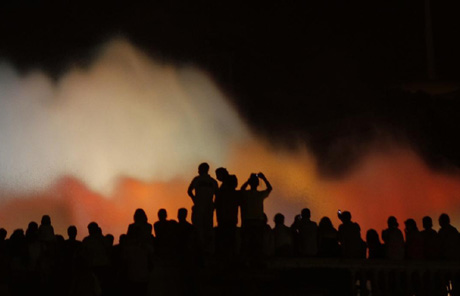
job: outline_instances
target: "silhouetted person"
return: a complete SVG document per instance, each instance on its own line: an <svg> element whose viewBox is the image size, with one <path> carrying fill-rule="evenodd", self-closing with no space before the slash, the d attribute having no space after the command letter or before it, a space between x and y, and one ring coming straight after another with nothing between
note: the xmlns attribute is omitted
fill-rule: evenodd
<svg viewBox="0 0 460 296"><path fill-rule="evenodd" d="M273 234L272 229L268 223L268 218L266 214L264 212L264 217L263 238L263 243L262 252L264 256L272 256L274 253L274 238Z"/></svg>
<svg viewBox="0 0 460 296"><path fill-rule="evenodd" d="M152 225L148 223L148 218L143 209L137 209L134 214L134 223L130 224L127 231L128 239L137 241L143 243L152 244Z"/></svg>
<svg viewBox="0 0 460 296"><path fill-rule="evenodd" d="M153 265L154 248L151 242L151 236L152 226L147 223L147 217L142 209L137 209L134 215L134 223L129 226L129 230L125 241L124 237L120 237L120 246L114 250L114 254L121 255L120 261L116 263L117 269L122 268L121 286L124 291L123 295L138 295L142 296L147 294L148 283Z"/></svg>
<svg viewBox="0 0 460 296"><path fill-rule="evenodd" d="M339 218L342 222L338 230L339 241L341 245L341 250L343 258L365 258L365 244L361 237L360 228L359 224L351 221L351 212L345 211L341 214L339 214Z"/></svg>
<svg viewBox="0 0 460 296"><path fill-rule="evenodd" d="M64 243L66 258L68 260L68 264L72 264L78 251L81 246L82 242L76 239L77 235L77 230L76 226L70 225L67 230L68 238Z"/></svg>
<svg viewBox="0 0 460 296"><path fill-rule="evenodd" d="M216 193L215 204L217 223L218 224L216 236L216 245L217 253L225 256L234 254L236 250L236 229L238 221L238 208L239 202L238 198L239 192L236 190L238 183L236 175L230 175L226 169L221 167L221 168L216 169L216 177L221 183L221 184Z"/></svg>
<svg viewBox="0 0 460 296"><path fill-rule="evenodd" d="M450 224L450 217L444 213L440 215L439 220L440 229L438 233L439 240L440 246L440 254L442 259L454 260L458 260L460 255L459 251L460 247L460 242L459 233L455 227Z"/></svg>
<svg viewBox="0 0 460 296"><path fill-rule="evenodd" d="M439 242L438 233L433 229L433 225L431 217L425 216L422 220L424 230L421 231L421 234L423 242L424 258L428 260L434 260L439 259Z"/></svg>
<svg viewBox="0 0 460 296"><path fill-rule="evenodd" d="M32 272L38 272L37 268L40 258L42 254L43 246L39 239L39 228L37 223L32 221L29 224L25 234L28 247L28 258L29 262L28 267Z"/></svg>
<svg viewBox="0 0 460 296"><path fill-rule="evenodd" d="M237 179L235 175L230 175L226 169L221 167L221 168L216 169L216 175L217 179L221 182L221 184L216 193L215 206L216 210L216 214L218 226L235 226L238 222L238 202L236 194L236 190L238 183Z"/></svg>
<svg viewBox="0 0 460 296"><path fill-rule="evenodd" d="M334 227L331 221L328 217L323 217L320 221L318 227L318 257L335 257L339 256L338 232Z"/></svg>
<svg viewBox="0 0 460 296"><path fill-rule="evenodd" d="M38 232L39 240L45 242L50 242L54 240L54 229L52 225L51 224L51 220L49 216L48 215L44 215L43 217L42 215L41 223L39 227Z"/></svg>
<svg viewBox="0 0 460 296"><path fill-rule="evenodd" d="M379 238L377 231L373 229L369 229L366 234L366 240L368 251L368 258L371 259L381 259L385 258L385 249Z"/></svg>
<svg viewBox="0 0 460 296"><path fill-rule="evenodd" d="M7 236L7 230L3 229L5 228L0 228L0 243L5 241Z"/></svg>
<svg viewBox="0 0 460 296"><path fill-rule="evenodd" d="M72 296L98 296L102 295L102 288L98 276L94 272L89 261L87 261L91 259L84 255L84 252L79 252L78 256L75 261L75 269L73 278L70 286L69 295Z"/></svg>
<svg viewBox="0 0 460 296"><path fill-rule="evenodd" d="M8 241L9 266L10 282L10 287L12 290L17 292L17 295L26 295L27 290L24 284L24 272L27 267L27 263L28 253L27 244L23 229L17 229L13 231L13 232Z"/></svg>
<svg viewBox="0 0 460 296"><path fill-rule="evenodd" d="M217 181L209 175L209 165L206 163L201 163L198 168L198 176L195 177L190 184L187 191L193 202L192 213L192 223L196 228L205 246L209 245L212 239L213 221L214 201L214 197L218 187Z"/></svg>
<svg viewBox="0 0 460 296"><path fill-rule="evenodd" d="M382 239L385 244L385 248L386 258L392 260L400 260L404 259L404 239L403 235L401 231L398 227L399 225L396 218L394 216L390 216L387 221L388 228L382 231Z"/></svg>
<svg viewBox="0 0 460 296"><path fill-rule="evenodd" d="M419 259L417 260L423 259L423 240L418 228L414 219L409 219L405 221L405 232L406 236L405 249L405 257L408 259Z"/></svg>
<svg viewBox="0 0 460 296"><path fill-rule="evenodd" d="M176 233L177 239L176 243L177 243L178 254L182 263L189 263L189 260L193 260L192 256L193 257L198 255L199 247L198 237L194 226L187 221L188 210L184 208L180 208L178 211L178 222L176 226Z"/></svg>
<svg viewBox="0 0 460 296"><path fill-rule="evenodd" d="M296 215L293 222L290 227L292 235L293 243L293 251L294 255L299 256L300 256L300 252L301 246L300 247L301 241L299 233L300 222L302 218L300 214L299 214L297 215Z"/></svg>
<svg viewBox="0 0 460 296"><path fill-rule="evenodd" d="M0 252L7 252L5 251L6 247L6 244L7 230L3 229L5 228L0 228Z"/></svg>
<svg viewBox="0 0 460 296"><path fill-rule="evenodd" d="M299 249L298 251L300 255L305 256L311 257L316 256L318 250L317 243L317 223L310 220L311 216L310 210L308 208L304 208L301 212L301 217L300 221L296 225L296 229L293 230L298 234L299 242Z"/></svg>
<svg viewBox="0 0 460 296"><path fill-rule="evenodd" d="M292 238L292 233L290 228L284 224L285 222L285 217L281 213L277 213L274 218L275 226L273 229L274 241L274 251L276 256L288 256L292 255L292 249L293 245Z"/></svg>
<svg viewBox="0 0 460 296"><path fill-rule="evenodd" d="M7 231L4 228L0 228L0 294L2 293L6 295L7 296L9 295L8 290L8 284L10 272L9 267L9 263L7 251L7 243L6 239L7 235Z"/></svg>
<svg viewBox="0 0 460 296"><path fill-rule="evenodd" d="M165 209L160 209L158 212L158 219L160 220L154 223L154 228L156 240L155 248L159 255L172 256L175 252L176 243L175 230L176 222L172 220L167 220L167 213Z"/></svg>
<svg viewBox="0 0 460 296"><path fill-rule="evenodd" d="M257 256L262 255L264 225L265 227L264 218L264 209L263 205L264 201L269 195L272 189L271 185L263 174L259 173L260 174L251 174L248 180L241 186L241 209L243 237L243 251L252 256L257 255ZM259 185L259 178L263 180L266 186L266 190L258 191L257 189Z"/></svg>
<svg viewBox="0 0 460 296"><path fill-rule="evenodd" d="M77 254L80 250L82 242L76 239L77 235L77 227L72 225L67 228L68 239L64 241L63 259L64 263L63 263L66 275L66 286L70 286L73 275L73 268L75 264L76 257L77 259Z"/></svg>
<svg viewBox="0 0 460 296"><path fill-rule="evenodd" d="M92 222L88 224L88 229L89 235L83 239L82 244L83 251L83 255L87 257L86 262L97 277L102 288L104 291L107 281L107 271L109 264L109 255L107 251L106 242L104 236L102 235L102 231L96 222Z"/></svg>

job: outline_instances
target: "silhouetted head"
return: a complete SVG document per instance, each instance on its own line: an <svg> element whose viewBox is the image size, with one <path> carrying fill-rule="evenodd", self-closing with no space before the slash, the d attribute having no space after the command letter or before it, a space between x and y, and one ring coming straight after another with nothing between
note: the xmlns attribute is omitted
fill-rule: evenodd
<svg viewBox="0 0 460 296"><path fill-rule="evenodd" d="M301 222L302 216L299 214L295 216L294 220L294 224L299 222L300 220Z"/></svg>
<svg viewBox="0 0 460 296"><path fill-rule="evenodd" d="M158 219L161 221L165 221L167 217L167 211L164 209L160 209L158 212Z"/></svg>
<svg viewBox="0 0 460 296"><path fill-rule="evenodd" d="M108 246L111 246L109 247L113 246L114 240L114 236L111 234L106 234L104 238Z"/></svg>
<svg viewBox="0 0 460 296"><path fill-rule="evenodd" d="M139 208L139 209L136 210L134 214L134 222L139 223L147 223L148 219L146 214L144 210Z"/></svg>
<svg viewBox="0 0 460 296"><path fill-rule="evenodd" d="M93 222L89 223L87 227L88 229L89 235L98 235L100 233L100 229L97 223L96 222Z"/></svg>
<svg viewBox="0 0 460 296"><path fill-rule="evenodd" d="M32 221L28 224L28 226L27 231L32 232L34 232L38 231L38 224L36 222Z"/></svg>
<svg viewBox="0 0 460 296"><path fill-rule="evenodd" d="M407 232L418 231L417 224L416 226L416 222L415 220L410 218L411 219L408 219L404 222L405 226L406 233Z"/></svg>
<svg viewBox="0 0 460 296"><path fill-rule="evenodd" d="M125 234L121 234L119 237L119 244L121 245L125 245L127 241L127 235Z"/></svg>
<svg viewBox="0 0 460 296"><path fill-rule="evenodd" d="M310 209L306 208L305 208L303 209L302 209L301 213L302 219L310 220L311 216L311 214Z"/></svg>
<svg viewBox="0 0 460 296"><path fill-rule="evenodd" d="M23 229L17 229L15 230L14 230L10 238L10 240L14 241L17 240L15 241L23 240L25 238L24 231Z"/></svg>
<svg viewBox="0 0 460 296"><path fill-rule="evenodd" d="M208 164L204 162L205 163L201 163L198 168L198 172L200 176L207 175L209 171L209 166Z"/></svg>
<svg viewBox="0 0 460 296"><path fill-rule="evenodd" d="M41 225L51 225L51 221L50 216L46 215L43 215L41 221Z"/></svg>
<svg viewBox="0 0 460 296"><path fill-rule="evenodd" d="M377 231L373 229L369 229L366 234L366 241L370 247L371 246L382 244L381 243Z"/></svg>
<svg viewBox="0 0 460 296"><path fill-rule="evenodd" d="M178 218L179 222L183 222L186 221L187 216L188 212L187 209L183 208L180 208L178 211Z"/></svg>
<svg viewBox="0 0 460 296"><path fill-rule="evenodd" d="M433 225L432 218L428 216L424 216L422 220L423 228L429 230L427 229L431 229Z"/></svg>
<svg viewBox="0 0 460 296"><path fill-rule="evenodd" d="M33 240L37 238L38 238L38 228L39 228L37 223L33 221L28 224L28 227L26 231L26 236L29 240Z"/></svg>
<svg viewBox="0 0 460 296"><path fill-rule="evenodd" d="M320 220L319 224L319 228L324 229L334 228L333 227L333 225L330 219L331 218L325 217L324 217Z"/></svg>
<svg viewBox="0 0 460 296"><path fill-rule="evenodd" d="M397 221L396 217L392 216L390 216L387 221L387 224L389 228L397 228L399 225Z"/></svg>
<svg viewBox="0 0 460 296"><path fill-rule="evenodd" d="M227 178L229 174L226 168L221 167L217 169L216 170L216 177L219 181L223 182L225 179L226 178Z"/></svg>
<svg viewBox="0 0 460 296"><path fill-rule="evenodd" d="M70 226L69 226L67 230L67 233L69 237L69 239L74 240L76 239L77 234L77 230L76 226L72 226L74 225Z"/></svg>
<svg viewBox="0 0 460 296"><path fill-rule="evenodd" d="M249 178L248 183L251 188L252 189L256 189L259 185L259 177L258 179L257 174L253 173L252 173Z"/></svg>
<svg viewBox="0 0 460 296"><path fill-rule="evenodd" d="M340 214L340 219L343 223L350 222L352 217L350 212L348 211L343 211L341 215Z"/></svg>
<svg viewBox="0 0 460 296"><path fill-rule="evenodd" d="M230 188L235 189L237 188L238 184L238 180L236 176L234 175L229 175L228 178L228 184Z"/></svg>
<svg viewBox="0 0 460 296"><path fill-rule="evenodd" d="M0 228L0 241L4 241L5 240L7 236L7 232L6 229L2 228Z"/></svg>
<svg viewBox="0 0 460 296"><path fill-rule="evenodd" d="M277 213L274 217L274 221L276 225L284 225L285 220L285 216L283 214L279 213Z"/></svg>
<svg viewBox="0 0 460 296"><path fill-rule="evenodd" d="M441 227L445 227L450 225L450 217L446 214L444 213L440 215L439 220L439 224Z"/></svg>

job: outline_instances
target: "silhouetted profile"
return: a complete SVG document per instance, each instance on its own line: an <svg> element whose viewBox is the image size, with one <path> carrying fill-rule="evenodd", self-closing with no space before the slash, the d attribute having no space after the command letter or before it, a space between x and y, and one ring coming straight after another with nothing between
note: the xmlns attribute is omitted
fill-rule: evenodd
<svg viewBox="0 0 460 296"><path fill-rule="evenodd" d="M440 254L442 259L455 260L459 260L460 251L459 253L460 245L460 239L458 230L450 224L450 217L444 213L440 215L439 220L440 229L438 233L440 246Z"/></svg>
<svg viewBox="0 0 460 296"><path fill-rule="evenodd" d="M406 239L405 246L405 255L406 259L419 259L417 260L423 259L423 242L422 237L419 231L414 219L407 219L405 222L405 235Z"/></svg>
<svg viewBox="0 0 460 296"><path fill-rule="evenodd" d="M216 193L215 204L217 223L218 224L216 236L216 245L217 253L223 255L233 255L236 250L236 229L238 221L238 208L239 202L238 197L239 193L236 189L238 184L237 177L228 173L227 169L221 167L221 168L216 169L216 177L221 183L221 184Z"/></svg>
<svg viewBox="0 0 460 296"><path fill-rule="evenodd" d="M92 222L87 225L89 235L84 238L82 242L82 255L86 257L85 260L85 267L88 266L97 277L99 285L104 289L106 285L107 273L107 269L109 265L109 255L107 251L106 242L101 229L96 222Z"/></svg>
<svg viewBox="0 0 460 296"><path fill-rule="evenodd" d="M192 213L192 223L196 228L204 244L208 245L212 237L213 223L214 197L218 187L217 181L209 175L209 165L206 163L201 163L198 168L198 176L195 177L190 184L187 191L193 202Z"/></svg>
<svg viewBox="0 0 460 296"><path fill-rule="evenodd" d="M385 251L384 246L381 242L378 235L377 231L373 229L369 229L366 234L366 240L368 251L368 258L371 259L381 259L385 258Z"/></svg>
<svg viewBox="0 0 460 296"><path fill-rule="evenodd" d="M317 245L317 223L310 220L311 216L310 210L308 208L304 208L301 212L301 217L297 224L296 222L296 227L294 230L297 234L299 239L299 243L298 247L299 247L298 253L302 256L307 256L309 257L316 256L318 250Z"/></svg>
<svg viewBox="0 0 460 296"><path fill-rule="evenodd" d="M176 224L177 248L180 262L183 264L189 264L201 255L199 245L199 240L198 235L194 226L187 221L188 210L184 208L180 208L178 211L178 223Z"/></svg>
<svg viewBox="0 0 460 296"><path fill-rule="evenodd" d="M176 246L175 227L176 221L171 220L167 220L167 211L164 209L160 209L158 212L158 219L160 220L154 223L155 239L156 243L155 244L156 250L159 255L170 256L174 255Z"/></svg>
<svg viewBox="0 0 460 296"><path fill-rule="evenodd" d="M73 278L70 286L70 290L68 294L71 296L98 296L102 295L102 288L99 280L97 276L92 269L88 261L90 259L81 252L75 260L75 269Z"/></svg>
<svg viewBox="0 0 460 296"><path fill-rule="evenodd" d="M43 217L42 215L41 223L39 227L38 232L39 240L45 242L49 242L54 240L54 229L52 225L51 224L51 220L49 216L48 215L44 215Z"/></svg>
<svg viewBox="0 0 460 296"><path fill-rule="evenodd" d="M80 250L82 242L76 239L77 235L77 230L76 226L71 225L73 226L69 226L67 230L68 238L64 243L63 258L63 265L64 269L63 271L65 275L65 285L70 286L73 275L73 266L75 265L75 261Z"/></svg>
<svg viewBox="0 0 460 296"><path fill-rule="evenodd" d="M226 169L221 167L221 168L216 169L216 175L217 179L221 182L221 184L216 193L215 206L216 210L216 214L218 226L236 226L238 219L237 215L238 213L238 202L236 194L236 190L238 183L237 179L235 175L230 175Z"/></svg>
<svg viewBox="0 0 460 296"><path fill-rule="evenodd" d="M153 266L153 260L154 250L153 246L152 225L148 223L148 219L143 209L137 209L134 214L134 223L130 224L128 228L128 233L126 238L120 238L120 245L114 250L114 254L120 254L121 256L120 261L124 276L124 282L122 286L124 289L125 295L147 295L149 276ZM166 220L166 212L164 215Z"/></svg>
<svg viewBox="0 0 460 296"><path fill-rule="evenodd" d="M365 250L366 252L365 244L361 237L360 228L359 224L351 221L351 212L345 211L341 214L339 214L339 218L342 222L338 230L339 240L341 247L342 256L346 258L365 258Z"/></svg>
<svg viewBox="0 0 460 296"><path fill-rule="evenodd" d="M331 221L328 217L323 217L320 221L318 227L318 257L335 257L339 256L339 255L338 232L334 227Z"/></svg>
<svg viewBox="0 0 460 296"><path fill-rule="evenodd" d="M382 231L382 239L385 244L385 251L387 259L396 260L400 260L404 259L404 240L403 235L401 231L398 227L399 225L396 218L394 216L390 216L387 221L388 228Z"/></svg>
<svg viewBox="0 0 460 296"><path fill-rule="evenodd" d="M433 229L433 225L431 217L425 216L422 221L424 230L421 231L422 241L423 239L423 244L424 258L428 260L432 260L439 259L439 244L438 233Z"/></svg>
<svg viewBox="0 0 460 296"><path fill-rule="evenodd" d="M39 228L37 223L32 221L29 224L25 235L28 246L28 256L29 264L28 268L36 273L39 261L41 258L43 250L43 243L39 241Z"/></svg>
<svg viewBox="0 0 460 296"><path fill-rule="evenodd" d="M148 223L148 219L146 214L143 209L137 209L134 214L134 223L129 225L127 235L128 235L128 239L136 241L143 243L152 244L152 225Z"/></svg>
<svg viewBox="0 0 460 296"><path fill-rule="evenodd" d="M261 255L263 245L264 219L264 209L263 205L264 201L269 195L272 189L271 185L262 172L258 174L251 174L248 180L241 186L241 208L243 239L243 252L250 255ZM266 186L266 190L258 191L257 189L259 185L259 178L263 180Z"/></svg>
<svg viewBox="0 0 460 296"><path fill-rule="evenodd" d="M276 256L288 256L292 255L292 249L293 245L292 238L292 233L290 228L284 224L285 222L285 217L281 213L277 213L274 218L275 226L273 229L274 241L274 252Z"/></svg>
<svg viewBox="0 0 460 296"><path fill-rule="evenodd" d="M9 258L7 254L7 243L6 239L7 235L7 230L3 228L0 228L0 294L4 294L4 295L8 296L9 294L8 282L10 273L9 266Z"/></svg>
<svg viewBox="0 0 460 296"><path fill-rule="evenodd" d="M262 254L265 256L272 256L274 253L274 237L273 232L271 227L268 223L268 218L266 214L264 212L264 218L263 237L263 241Z"/></svg>
<svg viewBox="0 0 460 296"><path fill-rule="evenodd" d="M300 228L299 224L302 218L300 214L296 215L293 222L290 227L292 235L293 243L293 252L295 256L300 256L300 252L301 246L300 248L301 241L298 229Z"/></svg>

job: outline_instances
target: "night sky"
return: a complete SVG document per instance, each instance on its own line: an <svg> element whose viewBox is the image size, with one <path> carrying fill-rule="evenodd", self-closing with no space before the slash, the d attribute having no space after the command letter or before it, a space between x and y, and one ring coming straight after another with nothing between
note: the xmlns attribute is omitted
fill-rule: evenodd
<svg viewBox="0 0 460 296"><path fill-rule="evenodd" d="M201 1L197 3L159 2L146 5L123 5L120 0L104 4L76 3L57 4L50 1L22 1L22 4L2 4L0 15L2 41L0 47L0 55L24 71L39 67L56 77L74 64L83 66L89 61L97 45L104 41L117 36L123 36L155 57L182 63L194 63L211 72L226 91L231 93L239 108L257 130L268 135L275 144L284 143L300 138L307 140L319 161L322 172L329 176L340 176L355 162L361 152L353 148L372 140L380 130L388 131L395 139L407 141L434 167L451 168L460 164L460 153L458 114L459 106L458 93L445 97L431 97L427 95L403 92L401 86L415 82L427 82L424 11L423 1L350 1L343 3L336 1L315 1L311 3L268 3L258 6L230 2L217 4ZM454 14L460 4L433 1L432 6L436 76L438 81L449 82L458 81L460 62L460 44L455 37L460 28L460 22ZM345 144L337 150L338 142Z"/></svg>
<svg viewBox="0 0 460 296"><path fill-rule="evenodd" d="M27 1L0 4L0 60L7 61L24 74L39 68L56 80L72 67L89 67L101 44L120 37L126 39L154 59L179 65L196 65L206 70L233 101L253 130L268 139L274 147L295 148L299 141L306 144L315 157L320 175L326 179L339 180L350 173L377 146L382 143L411 148L433 170L456 176L460 165L459 116L460 43L455 36L460 30L460 20L456 14L460 8L460 3L432 0L432 13L435 79L430 81L427 74L424 1L407 0L373 1L304 1L300 3L266 2L261 6L231 1L207 2L160 1L148 4L127 4L117 1L96 4L86 1ZM435 94L421 92L434 84Z"/></svg>

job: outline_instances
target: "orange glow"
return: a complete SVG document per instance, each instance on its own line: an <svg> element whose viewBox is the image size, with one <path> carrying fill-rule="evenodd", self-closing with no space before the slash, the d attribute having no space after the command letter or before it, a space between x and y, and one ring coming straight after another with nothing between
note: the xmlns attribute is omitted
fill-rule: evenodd
<svg viewBox="0 0 460 296"><path fill-rule="evenodd" d="M451 215L454 225L459 223L458 215L460 186L460 177L435 173L425 166L417 155L407 148L397 148L369 154L357 168L344 179L335 181L326 181L316 176L313 159L305 152L290 153L280 150L273 150L261 144L250 143L242 147L234 149L227 168L238 176L240 185L244 182L251 172L263 171L272 183L274 189L266 204L266 211L271 221L275 213L280 212L285 213L288 225L303 206L312 209L312 218L317 221L323 216L331 216L337 227L338 223L336 216L337 209L352 211L354 220L361 224L363 237L368 228L375 228L379 231L385 227L386 220L389 215L395 215L403 228L403 221L410 217L415 218L421 228L421 218L426 215L431 215L435 221L443 211ZM87 235L86 226L91 221L97 221L105 233L113 233L116 237L125 232L136 208L145 209L151 223L155 221L158 209L167 208L170 218L175 219L177 211L180 207L191 208L191 202L185 191L189 181L179 179L168 182L143 182L129 178L121 178L112 196L106 197L92 191L80 181L70 177L64 177L45 193L8 199L0 205L1 226L11 231L16 228L26 228L29 221L33 220L39 222L42 214L50 214L57 234L64 234L68 225L75 224L79 230L79 239ZM190 180L195 173L190 172ZM212 163L212 170L217 167Z"/></svg>
<svg viewBox="0 0 460 296"><path fill-rule="evenodd" d="M43 214L50 214L57 234L65 234L67 226L74 223L79 229L79 239L86 235L86 225L92 221L98 222L105 233L120 234L125 232L136 208L144 208L150 220L154 222L159 208L167 208L170 218L175 218L178 207L191 208L191 202L185 191L200 162L209 161L212 176L217 167L222 166L238 176L240 185L244 183L251 173L264 172L274 189L264 205L270 221L278 211L285 214L288 225L304 206L311 209L313 219L317 221L323 216L330 216L337 227L337 209L350 211L363 230L373 227L381 231L388 216L395 215L401 223L410 216L420 222L421 216L430 215L435 219L443 212L450 214L454 223L460 223L459 207L460 177L432 172L410 148L392 144L373 149L354 170L341 180L324 180L317 175L316 160L302 144L299 149L275 149L253 134L238 112L208 74L190 65L181 67L154 60L125 40L117 39L106 44L88 67L70 69L56 81L39 70L23 75L12 66L0 64L0 164L0 226L11 232L16 228L26 228L29 221L39 222Z"/></svg>

